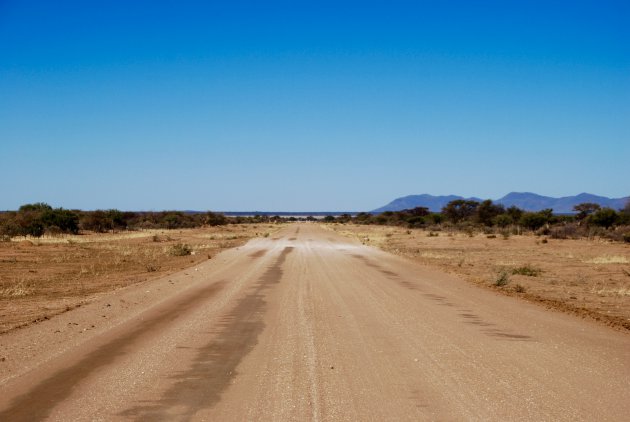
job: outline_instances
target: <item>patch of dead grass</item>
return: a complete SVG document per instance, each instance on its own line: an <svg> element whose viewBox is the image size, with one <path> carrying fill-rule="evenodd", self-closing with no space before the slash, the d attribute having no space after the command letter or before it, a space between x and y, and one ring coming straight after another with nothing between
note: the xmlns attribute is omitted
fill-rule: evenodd
<svg viewBox="0 0 630 422"><path fill-rule="evenodd" d="M259 226L244 224L180 230L153 230L108 234L90 234L29 240L30 245L23 242L24 238L11 242L0 242L0 333L28 324L43 317L57 314L72 308L98 294L163 276L206 260L225 249L241 245L251 238L264 235ZM190 245L190 255L176 256L169 253L176 244ZM280 229L282 224L263 228L265 233L274 232Z"/></svg>
<svg viewBox="0 0 630 422"><path fill-rule="evenodd" d="M626 264L630 262L625 256L613 255L604 255L585 260L582 262L593 264Z"/></svg>

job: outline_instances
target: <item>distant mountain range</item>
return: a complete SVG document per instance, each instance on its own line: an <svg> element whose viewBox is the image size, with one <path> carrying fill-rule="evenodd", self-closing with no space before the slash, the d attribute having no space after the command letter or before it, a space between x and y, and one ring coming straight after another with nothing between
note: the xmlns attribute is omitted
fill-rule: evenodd
<svg viewBox="0 0 630 422"><path fill-rule="evenodd" d="M574 213L573 207L578 204L588 202L598 204L603 207L609 207L617 210L623 208L630 199L630 197L616 198L609 198L586 193L582 193L578 195L557 198L549 197L527 192L511 192L503 197L492 201L507 207L515 206L521 209L529 211L539 211L543 209L551 208L556 213ZM374 213L380 213L386 211L396 211L418 207L426 207L431 211L438 212L450 201L458 199L466 199L478 201L482 201L482 199L473 197L469 198L454 195L440 196L435 196L427 194L413 195L398 198L383 207L371 211Z"/></svg>

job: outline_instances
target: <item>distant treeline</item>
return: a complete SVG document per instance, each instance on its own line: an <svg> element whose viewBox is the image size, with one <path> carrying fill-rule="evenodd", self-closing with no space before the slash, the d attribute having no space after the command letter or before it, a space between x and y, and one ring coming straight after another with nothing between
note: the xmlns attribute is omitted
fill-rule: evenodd
<svg viewBox="0 0 630 422"><path fill-rule="evenodd" d="M40 237L44 235L69 234L77 234L81 231L89 231L101 233L128 230L157 229L177 229L230 224L257 223L284 221L280 216L264 216L260 215L245 217L228 217L220 213L210 212L185 212L179 211L139 212L121 211L116 209L91 211L71 210L60 208L54 208L45 203L23 204L18 211L8 211L0 213L0 237L4 239L19 236L29 236Z"/></svg>
<svg viewBox="0 0 630 422"><path fill-rule="evenodd" d="M518 233L526 230L559 238L576 238L586 236L600 235L608 238L630 242L630 201L621 211L602 207L593 203L582 203L574 207L575 215L562 215L554 214L552 208L536 212L528 212L514 206L507 208L490 200L480 202L472 200L459 199L450 202L438 213L430 212L425 206L399 211L386 211L380 214L360 213L353 217L347 214L336 217L326 216L323 221L330 222L386 225L413 228L426 228L431 229L452 228L466 231L481 230L489 232L499 231L505 234Z"/></svg>
<svg viewBox="0 0 630 422"><path fill-rule="evenodd" d="M458 199L448 203L439 213L431 212L423 206L400 211L387 211L377 214L363 212L355 215L345 214L337 216L329 215L323 218L324 222L387 225L436 230L446 228L470 232L476 230L516 234L526 230L559 238L574 238L597 235L630 242L630 201L621 211L602 207L593 203L584 203L574 206L575 215L554 214L552 208L536 212L528 212L513 206L507 208L490 200L480 201ZM282 217L278 215L230 216L214 212L191 212L177 211L143 212L121 211L117 209L89 211L54 208L45 203L24 204L16 211L0 212L0 238L5 240L18 236L29 236L40 237L44 235L77 234L82 230L100 233L130 230L157 229L177 229L230 224L291 222L300 220L317 221L314 217Z"/></svg>

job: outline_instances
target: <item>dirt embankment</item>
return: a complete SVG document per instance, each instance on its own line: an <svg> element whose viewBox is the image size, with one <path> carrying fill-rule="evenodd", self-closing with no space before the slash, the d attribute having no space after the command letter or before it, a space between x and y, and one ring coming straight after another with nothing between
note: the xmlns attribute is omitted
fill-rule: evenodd
<svg viewBox="0 0 630 422"><path fill-rule="evenodd" d="M0 242L0 333L47 319L52 316L80 306L100 294L141 282L157 278L210 259L220 251L240 245L254 237L265 237L279 229L281 225L257 224L244 224L180 230L151 230L103 234L84 234L76 236L46 237L38 239L15 239L11 242Z"/></svg>
<svg viewBox="0 0 630 422"><path fill-rule="evenodd" d="M343 225L334 224L324 226L346 236L359 239L363 244L375 246L392 253L408 257L423 264L456 274L478 285L545 305L550 308L591 318L630 333L630 245L602 240L561 240L529 235L507 237L479 234L471 236L463 233L436 232L379 226Z"/></svg>

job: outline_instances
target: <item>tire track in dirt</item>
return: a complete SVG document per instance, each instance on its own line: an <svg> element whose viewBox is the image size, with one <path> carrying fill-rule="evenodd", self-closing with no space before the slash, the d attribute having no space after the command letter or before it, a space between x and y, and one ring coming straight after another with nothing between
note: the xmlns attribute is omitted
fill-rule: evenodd
<svg viewBox="0 0 630 422"><path fill-rule="evenodd" d="M29 420L41 420L46 418L57 404L67 398L81 381L100 368L109 365L132 350L134 344L142 337L150 337L179 317L193 310L218 293L223 288L224 282L215 282L209 286L191 291L174 301L169 301L168 307L160 306L156 309L151 311L147 319L140 321L132 327L105 344L100 345L94 350L77 362L35 385L29 391L13 400L9 408L0 412L0 421Z"/></svg>
<svg viewBox="0 0 630 422"><path fill-rule="evenodd" d="M248 294L239 301L233 310L218 323L217 337L198 350L191 366L186 370L172 376L173 384L157 401L147 404L141 404L121 412L120 416L143 421L175 420L190 420L199 410L213 407L221 399L221 394L237 374L236 367L257 343L257 339L265 327L263 319L266 309L266 292L281 281L283 273L282 267L288 255L293 251L293 247L285 247L277 259L260 278Z"/></svg>

